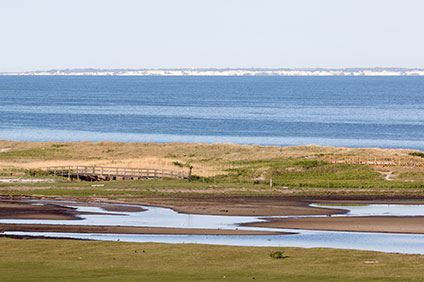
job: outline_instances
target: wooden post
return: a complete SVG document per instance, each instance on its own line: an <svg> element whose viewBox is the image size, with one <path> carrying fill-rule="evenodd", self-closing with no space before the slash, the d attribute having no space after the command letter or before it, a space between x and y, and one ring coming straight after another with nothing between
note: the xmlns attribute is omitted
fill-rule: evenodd
<svg viewBox="0 0 424 282"><path fill-rule="evenodd" d="M191 180L193 166L190 166L189 169L188 179Z"/></svg>
<svg viewBox="0 0 424 282"><path fill-rule="evenodd" d="M273 186L273 181L271 177L269 183L271 189Z"/></svg>

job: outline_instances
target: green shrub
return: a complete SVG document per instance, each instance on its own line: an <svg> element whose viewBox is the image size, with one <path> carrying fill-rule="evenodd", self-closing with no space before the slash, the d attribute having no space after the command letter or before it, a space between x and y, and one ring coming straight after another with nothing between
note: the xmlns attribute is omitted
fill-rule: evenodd
<svg viewBox="0 0 424 282"><path fill-rule="evenodd" d="M271 252L270 255L271 258L276 259L284 259L289 257L283 253L285 252L283 251L274 251L276 252Z"/></svg>
<svg viewBox="0 0 424 282"><path fill-rule="evenodd" d="M173 161L173 165L174 165L178 167L184 167L184 164L178 161Z"/></svg>
<svg viewBox="0 0 424 282"><path fill-rule="evenodd" d="M416 152L410 152L409 155L414 156L415 156L419 157L424 158L424 152L414 151Z"/></svg>
<svg viewBox="0 0 424 282"><path fill-rule="evenodd" d="M64 147L69 145L64 144L60 144L56 143L57 144L52 144L51 147L55 148L59 148Z"/></svg>
<svg viewBox="0 0 424 282"><path fill-rule="evenodd" d="M46 171L35 169L28 169L27 171L26 169L26 174L32 177L44 177L49 176L49 173Z"/></svg>

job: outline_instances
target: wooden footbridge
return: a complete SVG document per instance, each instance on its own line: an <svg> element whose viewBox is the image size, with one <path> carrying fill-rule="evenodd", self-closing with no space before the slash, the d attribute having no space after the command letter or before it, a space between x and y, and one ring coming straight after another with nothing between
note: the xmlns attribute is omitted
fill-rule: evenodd
<svg viewBox="0 0 424 282"><path fill-rule="evenodd" d="M57 166L44 168L42 169L52 175L67 177L69 179L74 179L90 181L126 180L149 179L167 178L182 179L189 179L191 176L191 169L187 172L182 170L178 171L159 169L137 168L107 167L89 166Z"/></svg>

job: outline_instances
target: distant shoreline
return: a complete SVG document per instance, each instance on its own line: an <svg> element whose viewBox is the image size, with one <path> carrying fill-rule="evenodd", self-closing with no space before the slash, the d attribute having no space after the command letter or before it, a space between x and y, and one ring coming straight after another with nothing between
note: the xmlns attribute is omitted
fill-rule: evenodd
<svg viewBox="0 0 424 282"><path fill-rule="evenodd" d="M90 144L94 145L97 144L109 144L132 145L143 145L166 146L219 146L242 147L267 148L275 148L279 149L284 148L324 148L354 150L370 150L393 151L403 151L407 152L414 151L424 151L420 149L412 147L391 147L365 146L361 147L337 145L325 145L317 143L299 144L289 144L285 145L273 144L246 143L224 142L179 141L154 141L150 140L140 141L124 141L104 139L94 140L87 139L79 140L60 140L62 139L54 140L27 140L0 138L0 153L5 152L1 147L2 144L7 144L11 143L18 144Z"/></svg>
<svg viewBox="0 0 424 282"><path fill-rule="evenodd" d="M63 69L41 70L18 72L0 72L0 75L5 76L15 75L20 76L237 76L300 76L298 77L307 76L424 76L424 68L381 68L376 68L152 68L130 69L98 69L92 68L70 69Z"/></svg>

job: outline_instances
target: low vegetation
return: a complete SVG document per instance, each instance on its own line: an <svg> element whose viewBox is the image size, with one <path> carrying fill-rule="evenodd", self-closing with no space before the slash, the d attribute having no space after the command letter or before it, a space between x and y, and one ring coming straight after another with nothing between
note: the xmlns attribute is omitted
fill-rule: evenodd
<svg viewBox="0 0 424 282"><path fill-rule="evenodd" d="M270 253L270 257L274 259L282 259L289 258L287 257L289 256L285 255L284 251L275 251Z"/></svg>
<svg viewBox="0 0 424 282"><path fill-rule="evenodd" d="M188 170L193 167L193 177L189 183L185 180L156 180L129 182L108 182L102 190L80 182L67 183L65 179L55 178L58 182L54 184L26 184L25 192L19 188L21 194L36 190L37 195L43 191L48 194L62 193L64 189L73 189L72 194L92 194L94 190L99 195L123 195L162 194L182 192L217 191L233 194L266 194L285 193L298 194L332 193L341 189L351 189L368 192L368 188L378 193L385 189L393 189L403 194L424 188L424 162L417 151L399 150L337 148L312 146L294 147L271 147L213 144L164 144L142 143L78 142L61 143L47 142L16 142L0 141L0 177L34 177L39 178L50 177L39 169L48 166L71 165L84 165L161 168L175 170ZM20 185L0 182L1 194L19 193L13 190ZM90 187L91 191L76 191L85 187ZM361 158L369 162L360 162Z"/></svg>
<svg viewBox="0 0 424 282"><path fill-rule="evenodd" d="M416 152L413 152L409 153L409 155L419 157L424 158L424 152L414 151Z"/></svg>
<svg viewBox="0 0 424 282"><path fill-rule="evenodd" d="M228 170L226 174L210 177L207 181L221 182L226 183L238 183L267 184L272 182L272 185L279 187L299 187L322 188L424 188L424 172L418 172L406 174L402 174L402 177L396 181L387 181L379 172L367 165L343 164L332 164L326 161L318 160L296 159L273 159L269 160L243 161L236 163L237 167ZM416 181L410 181L411 179Z"/></svg>

